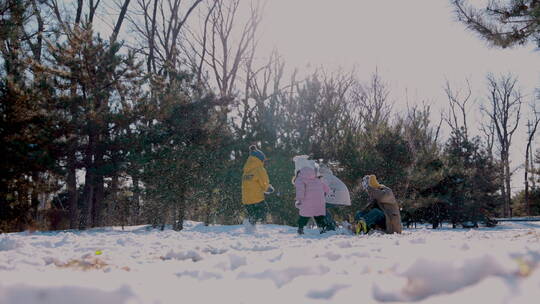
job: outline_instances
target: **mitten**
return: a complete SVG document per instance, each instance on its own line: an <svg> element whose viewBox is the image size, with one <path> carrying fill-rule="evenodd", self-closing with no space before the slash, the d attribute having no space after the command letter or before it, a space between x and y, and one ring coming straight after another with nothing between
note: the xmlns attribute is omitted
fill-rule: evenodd
<svg viewBox="0 0 540 304"><path fill-rule="evenodd" d="M268 189L264 192L266 195L272 194L274 191L274 189L272 185L269 185Z"/></svg>

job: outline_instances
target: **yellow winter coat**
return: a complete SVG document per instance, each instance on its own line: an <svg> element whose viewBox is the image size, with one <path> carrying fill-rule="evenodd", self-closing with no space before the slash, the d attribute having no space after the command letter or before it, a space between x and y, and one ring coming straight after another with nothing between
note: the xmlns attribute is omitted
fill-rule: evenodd
<svg viewBox="0 0 540 304"><path fill-rule="evenodd" d="M258 203L264 201L264 192L268 190L269 184L269 178L262 161L258 158L253 156L249 156L243 169L242 184L242 203L247 205L252 204Z"/></svg>

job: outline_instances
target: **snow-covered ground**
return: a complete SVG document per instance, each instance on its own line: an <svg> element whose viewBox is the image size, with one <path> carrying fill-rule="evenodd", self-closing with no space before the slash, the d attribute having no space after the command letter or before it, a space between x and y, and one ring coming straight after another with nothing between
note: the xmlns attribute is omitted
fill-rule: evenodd
<svg viewBox="0 0 540 304"><path fill-rule="evenodd" d="M295 228L275 225L259 225L255 233L246 233L243 226L206 226L188 221L183 232L151 230L141 226L122 231L118 228L99 229L81 232L45 232L5 234L0 236L0 304L65 303L91 304L122 303L359 303L404 302L427 303L540 303L540 222L505 223L495 228L483 228L475 230L452 230L410 229L399 235L382 235L354 236L336 233L319 234L316 230L308 230L304 236L297 236Z"/></svg>

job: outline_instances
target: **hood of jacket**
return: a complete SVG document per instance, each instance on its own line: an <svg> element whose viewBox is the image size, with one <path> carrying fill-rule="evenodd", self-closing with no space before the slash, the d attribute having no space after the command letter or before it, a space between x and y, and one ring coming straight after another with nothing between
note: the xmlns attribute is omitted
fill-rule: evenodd
<svg viewBox="0 0 540 304"><path fill-rule="evenodd" d="M307 167L303 167L305 168L300 169L298 177L305 179L314 179L318 176L316 176L316 172L314 168Z"/></svg>
<svg viewBox="0 0 540 304"><path fill-rule="evenodd" d="M264 165L262 161L258 158L254 156L249 156L244 166L243 170L244 174L246 172L252 171L254 169L265 166Z"/></svg>
<svg viewBox="0 0 540 304"><path fill-rule="evenodd" d="M299 156L292 157L295 165L295 174L301 170L302 168L306 167L310 168L317 169L316 161L308 159L310 157L306 155L301 155Z"/></svg>
<svg viewBox="0 0 540 304"><path fill-rule="evenodd" d="M319 171L320 175L324 176L328 176L333 175L333 173L330 168L324 165L322 165L319 167Z"/></svg>

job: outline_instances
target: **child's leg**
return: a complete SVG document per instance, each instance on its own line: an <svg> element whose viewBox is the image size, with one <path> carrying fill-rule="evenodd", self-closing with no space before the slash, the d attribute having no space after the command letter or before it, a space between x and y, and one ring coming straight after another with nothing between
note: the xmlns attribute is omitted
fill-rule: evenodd
<svg viewBox="0 0 540 304"><path fill-rule="evenodd" d="M319 228L324 229L326 226L325 220L325 216L315 216L314 218L316 223Z"/></svg>
<svg viewBox="0 0 540 304"><path fill-rule="evenodd" d="M250 205L245 205L245 206L247 213L249 222L253 225L256 223L257 219L257 204L248 204Z"/></svg>
<svg viewBox="0 0 540 304"><path fill-rule="evenodd" d="M368 212L361 213L361 212L357 213L356 219L362 218L364 219L368 229L372 228L378 224L385 221L385 216L383 211L377 208L373 208Z"/></svg>
<svg viewBox="0 0 540 304"><path fill-rule="evenodd" d="M304 226L308 223L309 219L309 217L307 217L299 216L298 221L298 234L304 234L304 229L303 231Z"/></svg>
<svg viewBox="0 0 540 304"><path fill-rule="evenodd" d="M254 214L255 222L259 221L263 222L266 220L266 216L267 210L266 205L264 201L261 202L256 204L254 204L255 212Z"/></svg>
<svg viewBox="0 0 540 304"><path fill-rule="evenodd" d="M326 210L325 223L328 230L334 230L336 229L336 225L332 215L331 209L332 209L336 207L336 205L326 203Z"/></svg>
<svg viewBox="0 0 540 304"><path fill-rule="evenodd" d="M252 223L252 216L253 212L252 209L252 205L244 205L247 215L247 218L250 223Z"/></svg>
<svg viewBox="0 0 540 304"><path fill-rule="evenodd" d="M366 233L369 231L370 227L365 218L367 216L368 212L364 211L358 211L355 215L354 220L355 218L355 223L352 228L352 232L356 234Z"/></svg>
<svg viewBox="0 0 540 304"><path fill-rule="evenodd" d="M308 223L309 219L309 217L307 217L299 216L298 223L298 228L303 229L306 224Z"/></svg>
<svg viewBox="0 0 540 304"><path fill-rule="evenodd" d="M368 212L361 211L357 211L354 217L355 220L357 221L364 218Z"/></svg>

